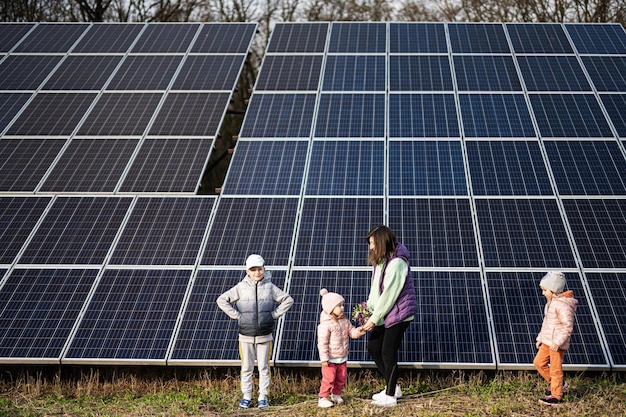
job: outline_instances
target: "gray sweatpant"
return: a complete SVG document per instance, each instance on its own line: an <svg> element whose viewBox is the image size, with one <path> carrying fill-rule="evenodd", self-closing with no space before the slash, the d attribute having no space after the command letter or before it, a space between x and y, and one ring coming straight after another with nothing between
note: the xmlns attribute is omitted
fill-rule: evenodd
<svg viewBox="0 0 626 417"><path fill-rule="evenodd" d="M252 400L253 382L253 375L255 360L256 358L259 375L259 400L267 399L270 380L270 373L269 364L272 346L272 341L262 343L253 343L239 342L240 355L242 363L241 366L241 389L244 399Z"/></svg>

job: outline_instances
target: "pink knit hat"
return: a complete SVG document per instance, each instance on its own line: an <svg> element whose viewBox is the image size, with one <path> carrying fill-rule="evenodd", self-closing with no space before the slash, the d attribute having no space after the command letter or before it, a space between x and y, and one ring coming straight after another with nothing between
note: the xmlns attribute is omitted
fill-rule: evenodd
<svg viewBox="0 0 626 417"><path fill-rule="evenodd" d="M321 302L323 311L328 314L332 314L331 313L336 306L342 302L345 302L344 298L340 294L336 293L330 292L326 288L320 289L320 295L323 297Z"/></svg>

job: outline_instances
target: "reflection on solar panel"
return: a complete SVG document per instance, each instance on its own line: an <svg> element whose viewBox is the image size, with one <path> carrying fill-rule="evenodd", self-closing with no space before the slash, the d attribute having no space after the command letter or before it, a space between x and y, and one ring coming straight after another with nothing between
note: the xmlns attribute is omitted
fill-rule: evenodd
<svg viewBox="0 0 626 417"><path fill-rule="evenodd" d="M344 295L347 311L368 297L371 273L366 235L375 224L388 224L409 250L419 310L404 339L399 355L402 366L432 368L533 369L534 340L541 324L544 302L537 283L546 270L562 269L579 303L566 369L626 369L623 302L626 261L626 31L618 24L316 22L277 24L273 30L219 197L195 196L213 146L249 50L257 24L200 23L102 24L0 24L0 170L0 283L0 304L19 307L0 311L0 362L220 365L237 365L237 324L217 309L215 298L243 278L245 257L253 252L264 256L277 284L292 293L296 303L276 328L273 360L280 365L319 365L316 343L321 286ZM373 367L365 338L352 342L349 360ZM68 310L54 310L49 299L67 303L73 296L76 303ZM48 320L62 323L54 335Z"/></svg>

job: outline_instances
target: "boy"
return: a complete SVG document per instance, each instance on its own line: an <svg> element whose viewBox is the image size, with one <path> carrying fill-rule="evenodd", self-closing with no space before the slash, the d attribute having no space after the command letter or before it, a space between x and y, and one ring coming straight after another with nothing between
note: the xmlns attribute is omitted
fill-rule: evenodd
<svg viewBox="0 0 626 417"><path fill-rule="evenodd" d="M257 361L259 373L259 387L258 408L269 408L269 403L267 397L270 380L269 365L269 360L271 353L271 344L275 320L287 312L293 303L293 298L272 283L269 271L265 270L265 261L260 255L252 254L246 259L246 276L236 285L218 297L217 302L220 309L233 319L238 320L239 328L239 345L242 362L241 369L241 388L243 396L238 407L245 409L250 407L252 396L254 362Z"/></svg>
<svg viewBox="0 0 626 417"><path fill-rule="evenodd" d="M536 339L536 346L538 352L534 360L534 365L542 377L550 383L550 391L547 397L540 399L540 405L555 406L561 403L563 398L563 388L564 382L562 365L564 356L570 344L570 340L573 329L575 312L578 302L574 297L571 290L564 292L566 281L563 272L549 272L540 280L540 287L547 301L544 310L544 317L541 329Z"/></svg>

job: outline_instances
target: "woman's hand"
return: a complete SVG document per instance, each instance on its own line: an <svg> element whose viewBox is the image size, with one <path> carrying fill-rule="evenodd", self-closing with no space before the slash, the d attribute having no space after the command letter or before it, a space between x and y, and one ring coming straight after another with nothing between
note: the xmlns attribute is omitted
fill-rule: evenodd
<svg viewBox="0 0 626 417"><path fill-rule="evenodd" d="M369 320L360 328L365 332L370 331L375 327L375 323L373 321Z"/></svg>

